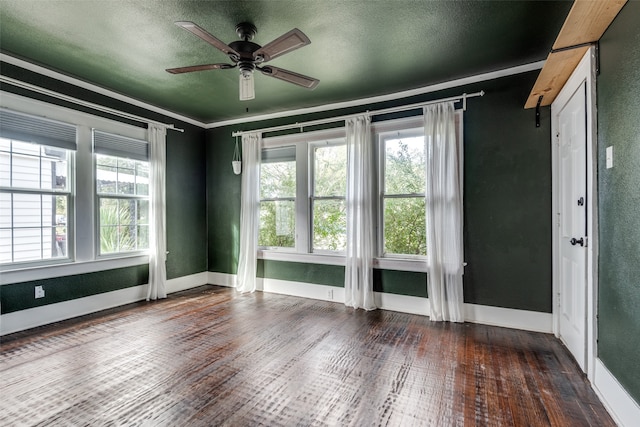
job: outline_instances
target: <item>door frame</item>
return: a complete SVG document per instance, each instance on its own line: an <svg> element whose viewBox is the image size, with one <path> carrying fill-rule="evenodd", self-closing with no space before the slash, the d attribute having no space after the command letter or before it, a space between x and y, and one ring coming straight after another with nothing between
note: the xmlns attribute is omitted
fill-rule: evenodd
<svg viewBox="0 0 640 427"><path fill-rule="evenodd" d="M552 299L553 330L556 337L559 337L560 305L559 291L560 287L559 219L558 214L560 204L559 197L559 158L558 117L562 109L582 83L586 83L586 151L587 161L586 168L587 178L586 186L587 242L585 314L586 314L586 345L585 372L592 383L595 378L595 362L597 355L597 305L598 253L597 182L597 126L596 93L596 49L592 46L585 54L551 106L552 133L551 138L552 170Z"/></svg>

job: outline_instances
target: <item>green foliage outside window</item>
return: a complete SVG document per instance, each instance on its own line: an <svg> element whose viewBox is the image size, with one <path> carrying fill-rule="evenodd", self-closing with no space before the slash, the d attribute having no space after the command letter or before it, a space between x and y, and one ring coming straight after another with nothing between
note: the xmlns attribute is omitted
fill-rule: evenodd
<svg viewBox="0 0 640 427"><path fill-rule="evenodd" d="M424 137L385 140L385 196L397 196L395 197L385 197L383 210L384 218L384 253L389 254L426 255L426 234L425 211L425 162Z"/></svg>

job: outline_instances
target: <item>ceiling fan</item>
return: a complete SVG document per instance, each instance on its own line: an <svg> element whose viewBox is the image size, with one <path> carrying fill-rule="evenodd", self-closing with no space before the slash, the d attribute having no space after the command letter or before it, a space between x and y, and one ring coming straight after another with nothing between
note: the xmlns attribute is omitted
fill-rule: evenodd
<svg viewBox="0 0 640 427"><path fill-rule="evenodd" d="M236 25L236 34L242 39L226 44L193 22L183 21L174 23L192 33L229 56L232 63L220 63L190 66L167 69L168 73L177 74L207 70L239 68L240 72L240 100L249 100L255 98L253 74L256 69L266 76L272 77L310 89L314 89L319 84L319 80L311 77L273 66L263 64L287 53L311 43L309 39L303 32L296 28L282 35L264 46L259 45L251 41L257 32L256 28L253 24L245 22Z"/></svg>

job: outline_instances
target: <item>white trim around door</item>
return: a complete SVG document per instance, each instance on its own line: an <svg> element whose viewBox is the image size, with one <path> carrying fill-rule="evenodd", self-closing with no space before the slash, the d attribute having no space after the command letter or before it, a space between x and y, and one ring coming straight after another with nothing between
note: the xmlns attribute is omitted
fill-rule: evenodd
<svg viewBox="0 0 640 427"><path fill-rule="evenodd" d="M559 333L560 292L560 251L559 214L560 210L559 189L560 176L559 171L559 142L558 137L559 115L561 110L579 87L586 83L586 181L587 186L585 203L587 216L586 244L587 248L586 274L587 278L585 299L586 303L585 311L586 315L586 355L585 372L590 380L594 381L595 372L597 325L596 319L597 311L597 254L598 250L597 233L597 134L596 99L595 50L592 46L587 52L551 106L552 134L551 142L552 146L552 236L553 294L553 330L557 337Z"/></svg>

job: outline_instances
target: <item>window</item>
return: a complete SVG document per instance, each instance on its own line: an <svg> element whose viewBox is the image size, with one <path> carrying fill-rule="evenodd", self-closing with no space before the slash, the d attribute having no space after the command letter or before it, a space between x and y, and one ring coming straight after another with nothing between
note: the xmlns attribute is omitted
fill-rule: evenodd
<svg viewBox="0 0 640 427"><path fill-rule="evenodd" d="M343 139L311 144L313 170L312 171L311 210L313 219L312 234L312 252L335 251L345 252L346 248L346 207L345 198L346 194L347 162L346 146Z"/></svg>
<svg viewBox="0 0 640 427"><path fill-rule="evenodd" d="M381 161L380 185L381 191L381 230L382 256L407 255L426 256L425 191L425 147L422 127L416 129L396 131L379 134Z"/></svg>
<svg viewBox="0 0 640 427"><path fill-rule="evenodd" d="M296 146L289 146L262 150L262 155L260 175L260 219L258 245L267 248L295 248L296 242L295 237L296 231Z"/></svg>
<svg viewBox="0 0 640 427"><path fill-rule="evenodd" d="M259 244L262 258L278 260L326 263L340 265L340 256L346 252L346 208L347 152L343 128L263 139L260 187L261 194ZM372 202L376 224L376 263L377 267L415 271L424 271L427 252L425 211L426 159L423 118L419 117L377 122L372 125L372 143L376 145L376 166L372 178L378 199ZM461 112L456 117L459 156L461 156Z"/></svg>
<svg viewBox="0 0 640 427"><path fill-rule="evenodd" d="M106 255L145 250L149 248L149 161L143 161L147 156L147 141L136 140L94 130L94 145L96 172L96 190L99 231L99 255Z"/></svg>
<svg viewBox="0 0 640 427"><path fill-rule="evenodd" d="M76 130L72 125L2 109L0 113L0 264L38 263L70 259L71 253L68 237L72 228L73 187L71 169L75 146Z"/></svg>
<svg viewBox="0 0 640 427"><path fill-rule="evenodd" d="M278 251L286 253L336 255L346 250L346 209L345 205L346 185L346 149L343 130L331 130L314 133L263 139L260 176L260 220L258 244L262 251Z"/></svg>

